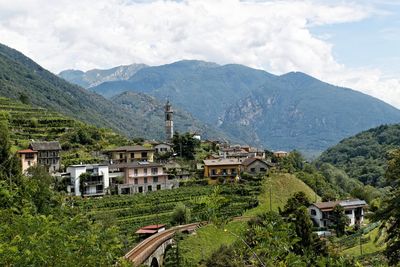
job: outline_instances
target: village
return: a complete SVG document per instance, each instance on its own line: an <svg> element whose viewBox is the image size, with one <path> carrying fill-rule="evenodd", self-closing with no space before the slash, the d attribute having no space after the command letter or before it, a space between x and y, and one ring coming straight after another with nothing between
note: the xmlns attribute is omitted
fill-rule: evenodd
<svg viewBox="0 0 400 267"><path fill-rule="evenodd" d="M136 145L116 147L101 152L102 162L64 166L61 156L61 144L57 141L32 141L28 147L18 152L23 173L27 173L29 168L33 166L44 166L51 175L64 184L66 193L71 196L82 197L100 197L113 194L121 195L144 194L155 191L176 189L184 182L193 178L204 180L209 184L219 184L232 183L242 180L242 175L259 176L264 176L271 170L279 167L279 160L288 156L290 152L282 151L271 152L267 150L246 145L232 145L227 142L220 141L202 140L200 135L196 133L188 134L200 146L212 147L211 151L204 158L188 165L175 159L182 157L182 143L177 152L173 143L174 132L173 111L171 105L168 101L165 106L165 140L160 141L148 140ZM328 229L332 226L331 215L337 205L341 206L349 220L349 226L362 226L367 205L364 200L356 199L345 199L341 200L314 203L307 209L315 227L321 229ZM317 231L319 235L330 235L329 231ZM138 233L148 228L138 229Z"/></svg>

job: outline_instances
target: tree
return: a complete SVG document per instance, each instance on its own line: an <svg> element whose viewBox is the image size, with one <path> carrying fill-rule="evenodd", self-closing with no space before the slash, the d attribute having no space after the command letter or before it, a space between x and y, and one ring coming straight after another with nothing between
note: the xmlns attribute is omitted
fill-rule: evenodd
<svg viewBox="0 0 400 267"><path fill-rule="evenodd" d="M172 214L171 223L174 225L179 225L187 223L190 221L190 209L189 209L182 203L178 203L174 209Z"/></svg>
<svg viewBox="0 0 400 267"><path fill-rule="evenodd" d="M20 162L17 156L11 153L11 146L10 135L8 125L8 121L0 117L0 178L12 180L14 178L18 178L21 171Z"/></svg>
<svg viewBox="0 0 400 267"><path fill-rule="evenodd" d="M385 254L389 261L389 264L396 265L400 263L400 189L400 150L396 150L390 154L390 158L388 162L388 167L385 175L386 183L391 187L390 191L382 201L380 209L377 210L373 217L373 220L382 222L381 228L385 228L387 233L386 238L386 247Z"/></svg>
<svg viewBox="0 0 400 267"><path fill-rule="evenodd" d="M301 207L303 207L307 208L310 206L311 202L303 191L298 191L300 192L296 192L292 197L287 200L287 202L284 207L284 211L280 213L284 216L287 216L291 214Z"/></svg>
<svg viewBox="0 0 400 267"><path fill-rule="evenodd" d="M345 214L344 208L342 206L338 205L336 205L333 210L332 213L332 220L334 227L336 231L337 236L341 236L345 234L345 227L349 224L350 220Z"/></svg>
<svg viewBox="0 0 400 267"><path fill-rule="evenodd" d="M173 148L175 152L179 156L188 160L192 160L196 157L194 157L195 153L195 148L199 147L200 145L200 141L194 138L193 138L192 134L188 133L182 134L182 135L177 132L175 132L173 138L172 137Z"/></svg>

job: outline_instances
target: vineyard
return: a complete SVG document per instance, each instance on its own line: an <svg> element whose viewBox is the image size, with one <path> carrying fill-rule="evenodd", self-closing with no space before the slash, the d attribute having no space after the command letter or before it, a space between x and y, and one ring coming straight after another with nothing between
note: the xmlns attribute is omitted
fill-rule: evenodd
<svg viewBox="0 0 400 267"><path fill-rule="evenodd" d="M79 208L93 218L106 221L111 224L116 225L120 228L121 235L125 237L128 244L132 244L137 241L134 232L140 227L151 224L165 224L170 225L171 215L177 203L182 202L191 210L191 219L193 222L207 220L207 207L199 201L213 192L215 186L191 186L189 187L183 187L171 190L167 190L157 191L145 194L125 195L106 196L102 198L78 199L74 199L73 205ZM261 188L257 182L250 185L246 184L225 185L221 186L221 196L225 197L228 201L220 210L220 216L228 218L242 215L245 210L255 207L258 204L257 197Z"/></svg>
<svg viewBox="0 0 400 267"><path fill-rule="evenodd" d="M0 112L5 112L8 117L11 133L11 139L14 140L19 147L26 147L30 139L41 140L56 140L70 128L76 127L77 123L75 120L67 118L55 112L50 111L44 108L34 107L22 103L15 100L0 97Z"/></svg>

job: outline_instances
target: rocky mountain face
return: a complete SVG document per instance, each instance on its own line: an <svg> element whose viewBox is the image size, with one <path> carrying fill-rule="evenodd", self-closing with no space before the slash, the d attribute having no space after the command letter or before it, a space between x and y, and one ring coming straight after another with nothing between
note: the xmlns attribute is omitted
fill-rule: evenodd
<svg viewBox="0 0 400 267"><path fill-rule="evenodd" d="M259 70L240 65L231 64L223 66L201 61L186 60L160 66L143 68L127 80L105 82L90 89L108 98L126 91L145 93L161 100L169 98L173 105L187 111L200 121L216 126L224 132L250 144L262 146L271 149L280 149L287 150L298 149L304 152L313 154L318 153L342 139L367 129L383 124L400 122L400 111L393 107L377 99L353 90L330 85L305 74L297 72L278 76Z"/></svg>
<svg viewBox="0 0 400 267"><path fill-rule="evenodd" d="M142 132L143 136L147 136L149 132L156 132L158 135L163 136L165 131L164 124L165 126L164 117L164 107L165 103L151 96L141 93L129 92L125 92L113 97L112 96L111 101L128 111L128 112L136 114L136 119L141 122L138 130ZM178 108L173 108L174 131L183 132L187 132L187 131L200 134L204 138L213 138L218 137L218 139L228 141L228 140L242 142L228 133L224 133L216 128L206 124L193 117L190 113Z"/></svg>
<svg viewBox="0 0 400 267"><path fill-rule="evenodd" d="M86 88L94 87L104 82L111 81L127 80L132 76L139 70L148 67L144 64L132 64L130 65L124 65L116 67L109 69L95 69L84 72L79 70L66 70L59 73L58 76L70 82Z"/></svg>

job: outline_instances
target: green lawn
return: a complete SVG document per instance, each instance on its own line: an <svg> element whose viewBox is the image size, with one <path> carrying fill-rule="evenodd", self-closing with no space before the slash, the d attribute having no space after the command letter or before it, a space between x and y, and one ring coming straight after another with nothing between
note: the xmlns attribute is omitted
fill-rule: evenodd
<svg viewBox="0 0 400 267"><path fill-rule="evenodd" d="M302 191L307 195L310 201L314 202L315 200L320 201L320 197L307 185L302 181L295 177L294 175L286 173L273 173L268 177L267 177L264 183L262 192L259 197L259 206L253 209L247 211L244 215L247 216L252 216L256 214L269 211L271 207L273 211L278 211L278 207L283 208L287 201L293 194L297 192ZM270 198L272 203L270 206Z"/></svg>
<svg viewBox="0 0 400 267"><path fill-rule="evenodd" d="M383 244L382 237L381 237L376 241L375 241L379 233L379 229L377 228L364 235L363 234L363 238L370 238L370 240L366 243L362 244L362 247L363 255L368 254L370 254L378 252L383 251L385 247ZM357 257L361 255L361 250L359 244L355 246L344 250L341 252L345 255L349 255Z"/></svg>
<svg viewBox="0 0 400 267"><path fill-rule="evenodd" d="M179 246L182 252L183 257L190 263L199 263L202 259L206 259L211 256L212 252L218 249L222 244L228 245L233 243L237 239L233 234L229 233L229 231L237 235L240 235L242 231L244 231L247 222L239 221L233 221L224 226L218 228L214 225L211 224L199 229L192 235L182 240ZM226 228L228 231L224 231Z"/></svg>

